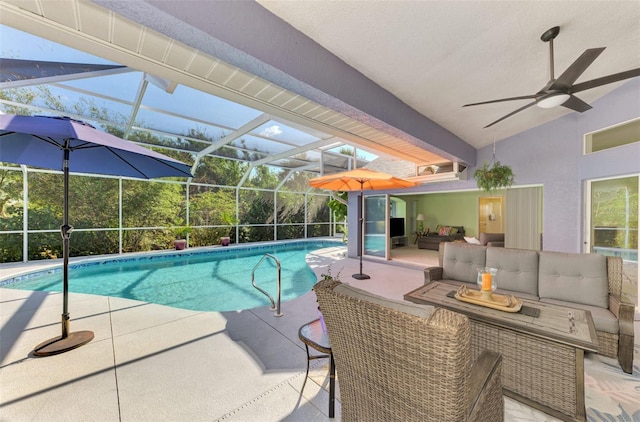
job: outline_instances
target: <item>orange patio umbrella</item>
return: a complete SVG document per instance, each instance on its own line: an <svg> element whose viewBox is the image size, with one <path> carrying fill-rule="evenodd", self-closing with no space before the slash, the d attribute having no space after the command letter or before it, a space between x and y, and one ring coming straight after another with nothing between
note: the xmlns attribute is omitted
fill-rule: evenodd
<svg viewBox="0 0 640 422"><path fill-rule="evenodd" d="M361 209L362 213L364 209L364 190L385 190L406 188L416 186L417 183L393 176L389 174L376 171L364 168L360 168L354 170L327 175L309 180L309 185L316 188L334 191L360 191L362 204ZM360 273L353 274L353 278L361 280L370 278L369 275L363 274L362 269L362 248L360 248ZM359 219L361 230L364 231L363 225L364 221L363 216L360 214Z"/></svg>

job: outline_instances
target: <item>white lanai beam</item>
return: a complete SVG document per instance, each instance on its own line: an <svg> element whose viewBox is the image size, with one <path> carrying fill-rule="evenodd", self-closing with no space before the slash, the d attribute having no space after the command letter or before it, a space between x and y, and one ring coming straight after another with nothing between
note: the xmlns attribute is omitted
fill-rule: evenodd
<svg viewBox="0 0 640 422"><path fill-rule="evenodd" d="M148 85L147 79L143 76L141 79L139 87L136 96L135 100L132 106L128 123L124 133L124 138L127 139L135 122L140 106Z"/></svg>
<svg viewBox="0 0 640 422"><path fill-rule="evenodd" d="M201 158L227 144L244 135L254 129L271 120L271 116L266 113L262 114L231 133L214 142L209 146L197 153L191 171L194 172Z"/></svg>
<svg viewBox="0 0 640 422"><path fill-rule="evenodd" d="M309 143L309 144L278 153L253 162L251 163L251 167L255 167L259 165L265 164L281 159L293 156L294 155L311 150L316 149L329 144L335 142L335 138L331 137L332 138L323 139Z"/></svg>
<svg viewBox="0 0 640 422"><path fill-rule="evenodd" d="M114 68L114 69L90 71L86 72L81 72L63 75L16 80L12 81L0 82L0 89L16 88L20 88L37 85L46 84L51 84L81 79L99 77L118 74L134 72L135 70L128 67L123 67Z"/></svg>
<svg viewBox="0 0 640 422"><path fill-rule="evenodd" d="M314 163L291 169L283 179L274 190L274 193L277 193L282 187L288 179L292 176L294 172L304 171L309 169L312 168L317 167L320 165L317 163Z"/></svg>

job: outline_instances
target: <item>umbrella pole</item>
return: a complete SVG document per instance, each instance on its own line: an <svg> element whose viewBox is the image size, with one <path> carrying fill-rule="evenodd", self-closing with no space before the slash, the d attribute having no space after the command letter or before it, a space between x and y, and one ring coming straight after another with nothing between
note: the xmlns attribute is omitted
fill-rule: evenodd
<svg viewBox="0 0 640 422"><path fill-rule="evenodd" d="M61 320L62 324L61 340L67 338L69 334L69 318L70 320L68 309L68 273L70 242L70 235L73 229L69 224L69 170L68 166L69 156L69 151L67 148L64 152L63 175L64 180L63 184L64 188L63 197L64 195L63 210L63 224L60 229L63 242L63 311Z"/></svg>
<svg viewBox="0 0 640 422"><path fill-rule="evenodd" d="M94 333L90 331L81 331L73 333L69 333L68 290L69 241L73 227L69 225L69 209L68 205L69 199L69 149L65 147L64 154L63 169L64 191L63 214L63 223L60 228L63 241L63 312L61 318L61 336L50 339L36 346L33 352L34 356L48 356L62 353L79 347L91 341L94 337Z"/></svg>
<svg viewBox="0 0 640 422"><path fill-rule="evenodd" d="M364 246L365 248L364 241L364 210L365 202L364 198L363 189L364 180L360 180L361 190L361 206L360 211L359 220L361 231L359 238L360 243L361 242L359 262L359 273L351 275L353 278L359 280L370 279L370 276L362 273L363 267L363 262Z"/></svg>

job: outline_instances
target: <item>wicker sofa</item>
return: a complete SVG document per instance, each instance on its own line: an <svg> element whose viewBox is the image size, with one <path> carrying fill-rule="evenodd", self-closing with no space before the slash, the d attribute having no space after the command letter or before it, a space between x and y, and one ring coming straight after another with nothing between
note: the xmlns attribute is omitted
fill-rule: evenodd
<svg viewBox="0 0 640 422"><path fill-rule="evenodd" d="M343 421L503 421L504 413L501 379L502 357L494 352L484 351L472 366L471 337L471 325L466 316L440 308L385 299L334 280L322 280L314 288L327 328L340 385Z"/></svg>
<svg viewBox="0 0 640 422"><path fill-rule="evenodd" d="M590 311L595 325L599 345L598 352L605 356L617 358L624 372L632 373L634 334L633 325L634 305L621 301L622 277L622 260L618 257L607 257L597 254L566 253L489 247L458 243L445 243L440 250L440 266L425 269L425 284L438 280L457 285L468 283L476 285L478 267L497 268L498 293L511 294L524 299L533 300Z"/></svg>
<svg viewBox="0 0 640 422"><path fill-rule="evenodd" d="M440 226L438 226L434 232L429 232L424 236L417 238L418 248L423 249L438 250L440 243L445 242L464 241L465 230L463 226L447 226L456 232L448 235L439 235L439 230Z"/></svg>

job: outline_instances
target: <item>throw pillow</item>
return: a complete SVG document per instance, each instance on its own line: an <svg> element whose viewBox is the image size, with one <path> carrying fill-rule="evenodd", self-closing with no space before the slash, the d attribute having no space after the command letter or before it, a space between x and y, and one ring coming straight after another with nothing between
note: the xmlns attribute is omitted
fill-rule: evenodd
<svg viewBox="0 0 640 422"><path fill-rule="evenodd" d="M475 244L480 245L481 243L478 238L472 237L464 237L464 239L467 243L471 244Z"/></svg>
<svg viewBox="0 0 640 422"><path fill-rule="evenodd" d="M453 235L457 233L458 233L458 229L454 227L451 227L451 231L450 229L449 235Z"/></svg>
<svg viewBox="0 0 640 422"><path fill-rule="evenodd" d="M447 226L442 226L439 231L439 235L442 236L448 236L451 230L451 228Z"/></svg>

